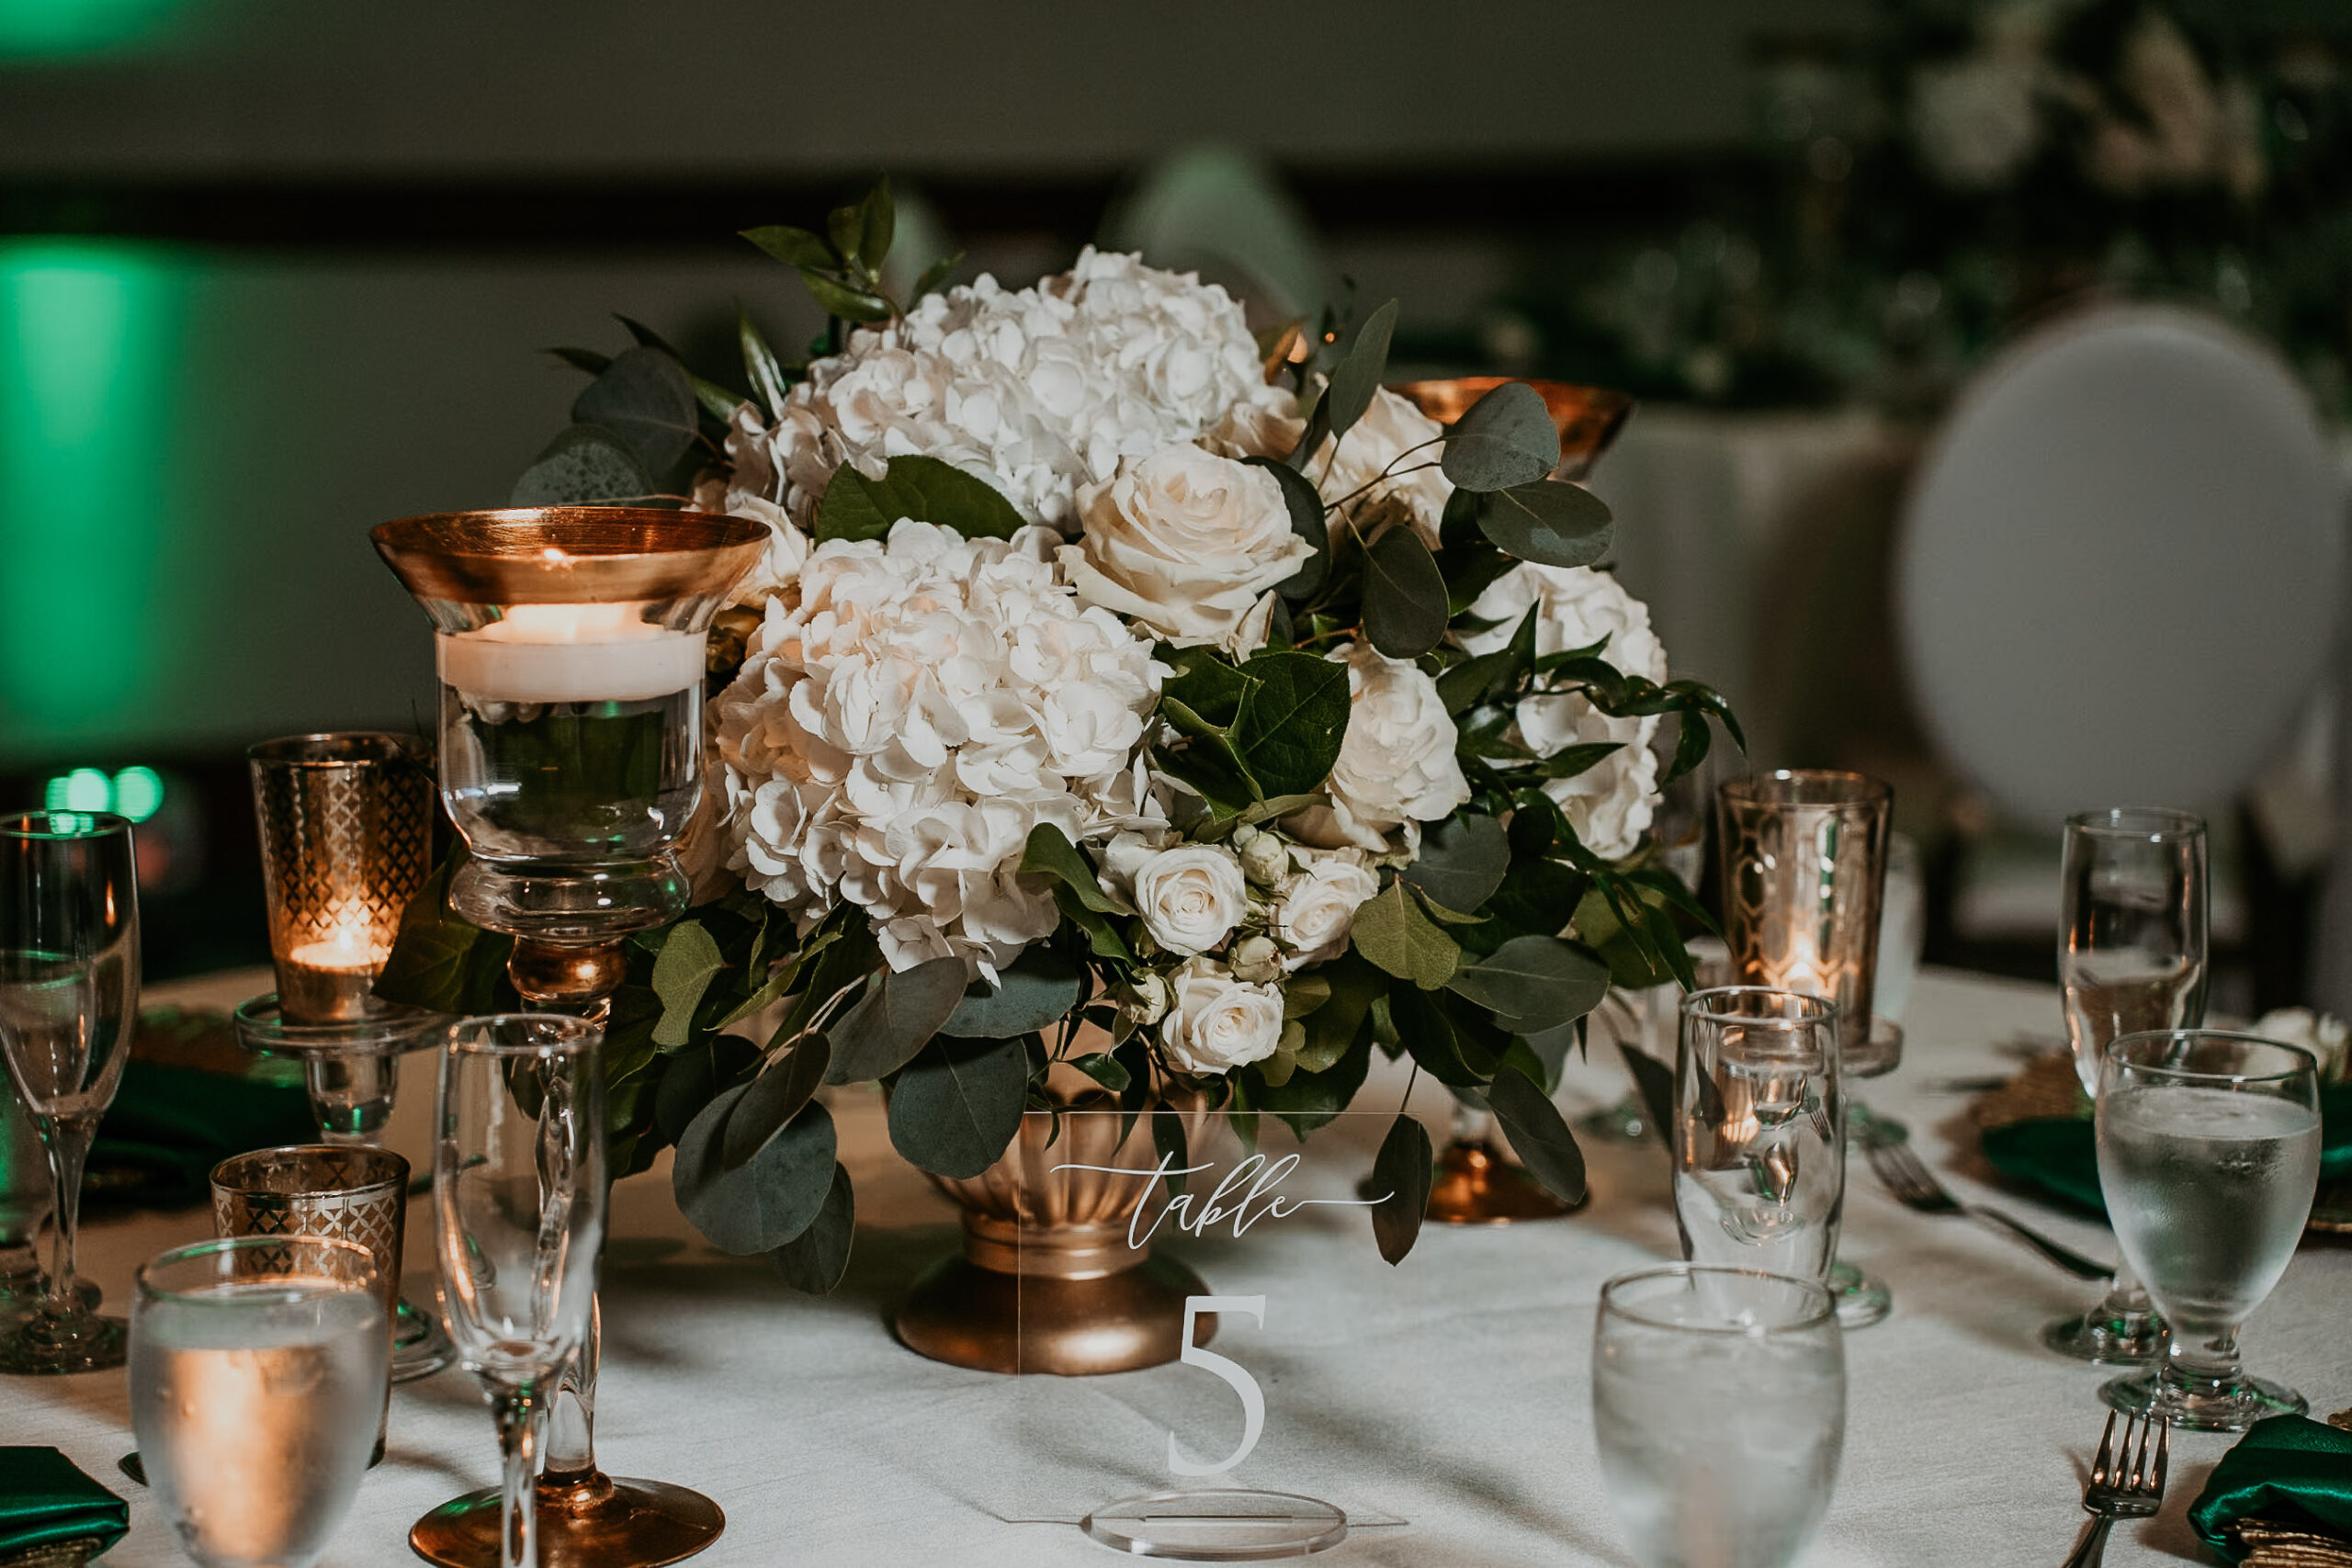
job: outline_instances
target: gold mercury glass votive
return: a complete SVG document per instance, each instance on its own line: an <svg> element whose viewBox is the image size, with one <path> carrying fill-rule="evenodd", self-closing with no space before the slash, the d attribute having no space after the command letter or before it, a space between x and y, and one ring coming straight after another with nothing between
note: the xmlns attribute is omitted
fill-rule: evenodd
<svg viewBox="0 0 2352 1568"><path fill-rule="evenodd" d="M403 909L428 876L435 785L421 741L390 734L354 732L288 737L259 743L248 754L259 834L272 947L281 1012L290 1024L362 1021L380 1010L372 995L373 982L390 953Z"/></svg>
<svg viewBox="0 0 2352 1568"><path fill-rule="evenodd" d="M1891 1071L1900 1060L1902 1034L1892 1021L1874 1018L1871 1010L1891 818L1892 791L1885 784L1859 773L1816 770L1784 770L1724 784L1718 793L1718 839L1726 941L1736 982L1826 998L1838 1004L1841 1067L1849 1077L1871 1077Z"/></svg>

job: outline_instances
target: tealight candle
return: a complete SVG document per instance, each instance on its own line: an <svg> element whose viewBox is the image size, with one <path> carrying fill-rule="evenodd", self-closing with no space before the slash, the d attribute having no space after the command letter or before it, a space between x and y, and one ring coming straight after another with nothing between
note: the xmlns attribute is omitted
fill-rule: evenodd
<svg viewBox="0 0 2352 1568"><path fill-rule="evenodd" d="M357 920L347 918L326 937L293 946L278 966L281 1006L287 1017L297 1021L339 1021L366 1016L374 978L388 956L393 933L387 929L379 939L366 921L365 911L353 911Z"/></svg>
<svg viewBox="0 0 2352 1568"><path fill-rule="evenodd" d="M537 704L643 701L664 697L693 686L702 678L706 634L653 625L641 618L641 606L629 604L523 604L511 606L501 618L472 631L435 634L436 659L441 682L476 703Z"/></svg>

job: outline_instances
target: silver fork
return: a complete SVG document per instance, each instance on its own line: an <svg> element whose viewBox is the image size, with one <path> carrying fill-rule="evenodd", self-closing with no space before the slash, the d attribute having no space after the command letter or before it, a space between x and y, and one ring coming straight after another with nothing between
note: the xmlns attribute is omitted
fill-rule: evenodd
<svg viewBox="0 0 2352 1568"><path fill-rule="evenodd" d="M2084 1498L2084 1509L2094 1516L2092 1526L2062 1568L2099 1568L2109 1530L2116 1519L2151 1517L2158 1512L2165 1485L2168 1453L2168 1421L2136 1415L2126 1418L2120 1443L2116 1442L2116 1414L2109 1414ZM2154 1451L2150 1453L2151 1427L2154 1433Z"/></svg>
<svg viewBox="0 0 2352 1568"><path fill-rule="evenodd" d="M2115 1269L2086 1258L1996 1210L1963 1203L1941 1184L1904 1142L1878 1136L1864 1139L1865 1155L1875 1173L1899 1202L1919 1213L1963 1214L2005 1228L2058 1266L2086 1280L2105 1281L2112 1277Z"/></svg>

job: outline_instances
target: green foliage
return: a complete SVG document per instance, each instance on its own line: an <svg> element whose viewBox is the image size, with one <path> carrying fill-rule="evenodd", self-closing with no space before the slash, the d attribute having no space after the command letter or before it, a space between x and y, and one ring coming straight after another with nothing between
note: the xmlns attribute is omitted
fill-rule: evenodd
<svg viewBox="0 0 2352 1568"><path fill-rule="evenodd" d="M978 1177L1001 1156L1019 1129L1027 1099L1028 1067L1022 1040L958 1040L940 1036L930 1041L898 1075L889 1100L888 1126L893 1145L921 1169L953 1180Z"/></svg>
<svg viewBox="0 0 2352 1568"><path fill-rule="evenodd" d="M836 1162L829 1188L815 1219L799 1234L772 1253L786 1285L803 1293L822 1295L831 1292L845 1274L854 1235L855 1207L852 1182L846 1168Z"/></svg>
<svg viewBox="0 0 2352 1568"><path fill-rule="evenodd" d="M1024 523L1009 501L990 484L939 459L919 455L889 458L884 479L871 480L846 461L835 469L820 503L814 534L816 539L880 539L902 518L947 526L967 538L1010 538Z"/></svg>
<svg viewBox="0 0 2352 1568"><path fill-rule="evenodd" d="M1560 446L1558 432L1543 396L1522 382L1504 382L1482 397L1448 430L1442 462L1442 472L1461 490L1476 492L1501 491L1543 480L1559 465Z"/></svg>
<svg viewBox="0 0 2352 1568"><path fill-rule="evenodd" d="M930 960L904 970L885 972L870 984L864 997L832 1025L832 1052L828 1081L844 1083L883 1079L899 1071L928 1043L962 1002L966 982L964 960L951 955Z"/></svg>
<svg viewBox="0 0 2352 1568"><path fill-rule="evenodd" d="M1428 914L1402 880L1392 880L1385 889L1355 911L1351 941L1355 950L1377 967L1424 990L1433 990L1451 980L1462 959L1461 946Z"/></svg>
<svg viewBox="0 0 2352 1568"><path fill-rule="evenodd" d="M722 1092L696 1115L679 1142L673 1168L673 1191L681 1213L717 1247L737 1255L771 1251L797 1236L816 1219L831 1187L837 1139L830 1114L820 1102L808 1101L791 1123L771 1137L748 1163L729 1168L721 1157L728 1122L752 1086L741 1083Z"/></svg>
<svg viewBox="0 0 2352 1568"><path fill-rule="evenodd" d="M1445 581L1429 547L1408 525L1390 527L1369 546L1364 554L1363 614L1365 635L1377 650L1392 659L1414 659L1435 649L1445 634L1450 615Z"/></svg>
<svg viewBox="0 0 2352 1568"><path fill-rule="evenodd" d="M1507 1066L1497 1073L1486 1091L1486 1100L1525 1168L1555 1197L1569 1204L1580 1203L1586 1195L1585 1160L1562 1115L1544 1088L1515 1067Z"/></svg>
<svg viewBox="0 0 2352 1568"><path fill-rule="evenodd" d="M698 432L699 404L684 367L666 347L639 345L617 355L577 397L571 412L576 424L604 428L626 446L650 475L666 474L684 454Z"/></svg>
<svg viewBox="0 0 2352 1568"><path fill-rule="evenodd" d="M758 1156L806 1107L825 1079L831 1055L828 1036L820 1031L808 1031L795 1039L781 1056L772 1060L746 1088L728 1117L720 1146L720 1164L725 1170L736 1170Z"/></svg>
<svg viewBox="0 0 2352 1568"><path fill-rule="evenodd" d="M1611 979L1608 966L1587 952L1552 936L1519 935L1505 941L1493 953L1455 972L1445 983L1449 988L1492 1011L1501 1024L1514 1033L1526 1033L1564 1025L1588 1014L1606 995Z"/></svg>
<svg viewBox="0 0 2352 1568"><path fill-rule="evenodd" d="M1593 565L1605 558L1612 539L1612 517L1606 504L1584 488L1566 481L1542 479L1483 494L1477 514L1478 525L1489 540L1514 558L1567 569Z"/></svg>
<svg viewBox="0 0 2352 1568"><path fill-rule="evenodd" d="M673 1048L688 1043L694 1019L713 977L727 966L716 942L701 921L688 919L672 928L653 965L651 983L664 1008L651 1036L656 1043Z"/></svg>
<svg viewBox="0 0 2352 1568"><path fill-rule="evenodd" d="M1510 867L1510 851L1505 829L1496 818L1480 812L1462 812L1425 829L1418 859L1400 872L1398 877L1442 906L1470 911L1484 904L1499 887Z"/></svg>
<svg viewBox="0 0 2352 1568"><path fill-rule="evenodd" d="M1293 533L1306 542L1314 551L1313 557L1290 578L1275 585L1275 591L1287 600L1301 601L1310 598L1324 582L1330 566L1330 548L1324 503L1313 482L1290 465L1260 456L1243 458L1243 462L1271 470L1282 489Z"/></svg>
<svg viewBox="0 0 2352 1568"><path fill-rule="evenodd" d="M509 496L509 503L519 508L642 502L653 496L659 486L637 455L616 436L596 424L574 423L557 434L516 481Z"/></svg>
<svg viewBox="0 0 2352 1568"><path fill-rule="evenodd" d="M1401 1112L1388 1132L1374 1160L1371 1186L1382 1195L1372 1211L1375 1240L1383 1258L1393 1266L1401 1262L1413 1247L1426 1213L1434 1166L1433 1151L1426 1130L1414 1119Z"/></svg>
<svg viewBox="0 0 2352 1568"><path fill-rule="evenodd" d="M1054 1026L1077 1009L1087 977L1078 963L1051 946L1040 943L1025 950L1012 964L999 969L999 984L992 987L983 979L974 981L938 1029L941 1033L957 1037L1004 1038L1042 1032ZM1116 1090L1124 1082L1105 1085Z"/></svg>
<svg viewBox="0 0 2352 1568"><path fill-rule="evenodd" d="M1347 355L1332 371L1329 388L1318 410L1318 419L1335 438L1342 438L1370 407L1385 372L1389 347L1398 312L1397 301L1392 299L1380 306L1355 333Z"/></svg>

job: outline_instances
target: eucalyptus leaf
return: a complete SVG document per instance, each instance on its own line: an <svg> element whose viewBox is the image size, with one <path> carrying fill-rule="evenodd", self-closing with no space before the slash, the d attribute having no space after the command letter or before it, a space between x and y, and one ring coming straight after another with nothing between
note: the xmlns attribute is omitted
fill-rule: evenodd
<svg viewBox="0 0 2352 1568"><path fill-rule="evenodd" d="M1606 504L1586 489L1566 481L1545 479L1490 492L1482 498L1478 513L1479 527L1494 544L1517 558L1556 567L1572 568L1594 565L1607 554L1612 536L1611 514Z"/></svg>
<svg viewBox="0 0 2352 1568"><path fill-rule="evenodd" d="M953 1180L977 1178L1000 1157L1019 1130L1026 1101L1028 1077L1026 1052L1021 1040L964 1041L936 1036L900 1071L889 1097L888 1122L894 1147L919 1168Z"/></svg>
<svg viewBox="0 0 2352 1568"><path fill-rule="evenodd" d="M1275 592L1286 599L1305 601L1320 589L1328 574L1330 553L1325 505L1313 482L1291 465L1271 457L1257 456L1242 458L1246 464L1263 468L1273 473L1281 488L1293 533L1308 544L1314 553L1296 573L1274 585Z"/></svg>
<svg viewBox="0 0 2352 1568"><path fill-rule="evenodd" d="M797 1235L772 1254L787 1286L805 1294L825 1295L837 1287L846 1271L854 1235L855 1221L854 1189L847 1170L837 1162L824 1200L815 1219Z"/></svg>
<svg viewBox="0 0 2352 1568"><path fill-rule="evenodd" d="M1354 333L1346 356L1335 367L1319 412L1335 439L1341 438L1370 407L1385 370L1389 347L1398 313L1397 300L1390 299L1376 310Z"/></svg>
<svg viewBox="0 0 2352 1568"><path fill-rule="evenodd" d="M1034 944L999 972L1000 983L991 988L985 979L975 981L937 1031L956 1037L1006 1038L1042 1031L1064 1020L1078 1004L1083 988L1083 972L1069 957L1050 947Z"/></svg>
<svg viewBox="0 0 2352 1568"><path fill-rule="evenodd" d="M732 1086L757 1065L763 1055L756 1043L741 1036L721 1034L666 1056L656 1089L654 1104L654 1123L665 1140L673 1145L682 1139L692 1122L720 1091Z"/></svg>
<svg viewBox="0 0 2352 1568"><path fill-rule="evenodd" d="M1442 1083L1455 1089L1479 1089L1491 1076L1508 1047L1510 1037L1487 1025L1482 1030L1473 1025L1464 1003L1459 1012L1441 1000L1447 993L1424 991L1408 987L1395 987L1385 998L1393 1025L1405 1049L1420 1067Z"/></svg>
<svg viewBox="0 0 2352 1568"><path fill-rule="evenodd" d="M586 348L566 346L548 349L548 353L592 377L601 374L611 362L612 356Z"/></svg>
<svg viewBox="0 0 2352 1568"><path fill-rule="evenodd" d="M1428 547L1409 526L1398 525L1382 534L1366 550L1363 575L1363 626L1370 640L1380 652L1393 659L1415 659L1435 648L1444 637L1449 617L1446 582Z"/></svg>
<svg viewBox="0 0 2352 1568"><path fill-rule="evenodd" d="M1544 480L1560 462L1559 433L1542 395L1523 382L1507 381L1490 390L1460 417L1446 434L1441 471L1460 489L1480 493Z"/></svg>
<svg viewBox="0 0 2352 1568"><path fill-rule="evenodd" d="M683 456L698 431L698 406L685 370L671 354L661 348L639 345L619 355L576 398L571 412L575 423L599 426L611 432L631 449L650 473L663 474Z"/></svg>
<svg viewBox="0 0 2352 1568"><path fill-rule="evenodd" d="M808 266L829 268L839 265L840 259L825 240L805 230L786 225L766 225L739 231L741 235L776 260L796 267Z"/></svg>
<svg viewBox="0 0 2352 1568"><path fill-rule="evenodd" d="M1310 654L1286 651L1260 653L1241 667L1240 673L1253 683L1243 699L1230 736L1235 752L1263 796L1302 795L1322 788L1340 755L1351 709L1350 676L1346 665Z"/></svg>
<svg viewBox="0 0 2352 1568"><path fill-rule="evenodd" d="M1457 910L1477 910L1500 886L1510 866L1510 844L1504 826L1491 815L1464 811L1425 829L1418 859L1399 872L1399 877L1440 904Z"/></svg>
<svg viewBox="0 0 2352 1568"><path fill-rule="evenodd" d="M641 500L655 493L658 485L636 454L616 435L598 425L576 423L559 433L517 480L509 495L510 504L518 507L542 507L603 503Z"/></svg>
<svg viewBox="0 0 2352 1568"><path fill-rule="evenodd" d="M1297 1060L1295 1069L1280 1086L1269 1084L1252 1091L1254 1107L1283 1121L1302 1140L1336 1119L1352 1100L1367 1076L1372 1052L1370 1038L1355 1041L1332 1060L1311 1069L1303 1052Z"/></svg>
<svg viewBox="0 0 2352 1568"><path fill-rule="evenodd" d="M1371 1189L1382 1194L1371 1212L1375 1238L1382 1258L1393 1266L1400 1263L1414 1247L1426 1213L1433 1169L1433 1151L1427 1132L1417 1120L1400 1113L1383 1141L1373 1168Z"/></svg>
<svg viewBox="0 0 2352 1568"><path fill-rule="evenodd" d="M1523 934L1505 942L1494 953L1453 974L1446 983L1450 989L1505 1019L1514 1032L1539 1031L1569 1022L1589 1013L1608 992L1611 977L1606 963L1556 937Z"/></svg>
<svg viewBox="0 0 2352 1568"><path fill-rule="evenodd" d="M751 1161L808 1105L824 1078L831 1053L826 1033L813 1031L798 1035L783 1056L770 1063L748 1086L728 1118L720 1148L722 1168L732 1171Z"/></svg>
<svg viewBox="0 0 2352 1568"><path fill-rule="evenodd" d="M878 296L805 265L798 271L810 294L828 315L856 322L868 323L888 320L892 313L889 303Z"/></svg>
<svg viewBox="0 0 2352 1568"><path fill-rule="evenodd" d="M884 479L870 479L848 461L839 465L829 481L818 510L815 536L820 542L834 539L881 539L903 518L946 526L967 538L1011 538L1024 522L1011 502L989 483L938 458L912 454L889 458Z"/></svg>
<svg viewBox="0 0 2352 1568"><path fill-rule="evenodd" d="M1354 950L1382 970L1428 991L1447 984L1463 957L1459 944L1424 913L1401 881L1392 881L1386 888L1358 908L1353 919L1351 939Z"/></svg>
<svg viewBox="0 0 2352 1568"><path fill-rule="evenodd" d="M717 942L700 920L689 919L669 928L652 969L651 987L662 1001L663 1012L651 1035L656 1043L673 1048L687 1043L695 1012L713 978L727 965Z"/></svg>
<svg viewBox="0 0 2352 1568"><path fill-rule="evenodd" d="M1568 1204L1582 1203L1586 1195L1585 1159L1559 1110L1539 1085L1515 1067L1507 1066L1498 1072L1484 1096L1523 1167L1555 1197Z"/></svg>
<svg viewBox="0 0 2352 1568"><path fill-rule="evenodd" d="M727 1122L751 1086L740 1085L721 1092L697 1114L679 1141L673 1167L673 1196L680 1211L707 1240L722 1250L740 1255L771 1251L801 1234L817 1216L830 1190L836 1154L836 1136L831 1116L821 1102L811 1101L746 1165L728 1170L719 1157Z"/></svg>
<svg viewBox="0 0 2352 1568"><path fill-rule="evenodd" d="M824 1081L838 1084L880 1079L901 1068L934 1036L962 1001L966 984L964 960L952 954L922 963L905 970L887 971L859 1001L831 1025L831 1060Z"/></svg>
<svg viewBox="0 0 2352 1568"><path fill-rule="evenodd" d="M442 862L403 908L392 950L375 983L374 993L380 1000L466 1017L497 1010L497 982L512 947L512 938L488 933L458 919L446 905L449 879L463 858L461 852Z"/></svg>

